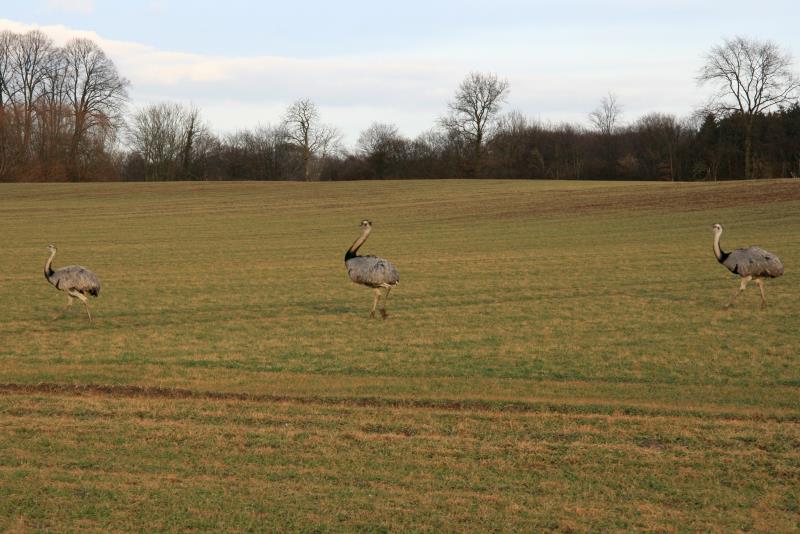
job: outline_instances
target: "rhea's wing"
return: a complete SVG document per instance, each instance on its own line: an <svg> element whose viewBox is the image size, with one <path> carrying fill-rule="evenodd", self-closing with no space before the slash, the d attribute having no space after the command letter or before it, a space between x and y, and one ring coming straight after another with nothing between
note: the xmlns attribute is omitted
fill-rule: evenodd
<svg viewBox="0 0 800 534"><path fill-rule="evenodd" d="M741 276L772 277L777 277L782 275L784 271L783 265L777 256L757 246L753 246L743 249L737 249L731 252L723 263L733 272Z"/></svg>
<svg viewBox="0 0 800 534"><path fill-rule="evenodd" d="M97 296L100 291L100 282L96 275L91 271L79 265L74 265L61 268L55 271L51 278L52 282L58 289L65 290L74 290L86 294Z"/></svg>
<svg viewBox="0 0 800 534"><path fill-rule="evenodd" d="M399 274L396 268L390 261L374 256L360 256L350 259L346 263L348 274L353 282L373 287L379 287L389 285L396 285L399 281Z"/></svg>

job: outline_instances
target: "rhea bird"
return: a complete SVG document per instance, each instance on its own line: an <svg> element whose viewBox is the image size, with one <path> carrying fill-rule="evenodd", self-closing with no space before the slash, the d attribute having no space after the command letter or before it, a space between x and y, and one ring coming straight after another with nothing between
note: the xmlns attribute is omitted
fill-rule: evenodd
<svg viewBox="0 0 800 534"><path fill-rule="evenodd" d="M720 238L724 228L719 224L714 224L712 228L714 236L713 245L714 254L718 261L733 273L741 277L740 286L725 307L731 306L736 299L745 289L748 283L752 280L759 286L761 297L761 308L766 307L766 303L763 279L780 277L784 272L784 268L780 259L774 254L756 246L745 248L736 249L730 252L724 252L720 247Z"/></svg>
<svg viewBox="0 0 800 534"><path fill-rule="evenodd" d="M381 288L386 290L380 313L384 320L387 316L386 307L389 294L392 288L399 284L399 273L393 264L387 260L373 255L359 256L357 252L367 239L372 229L372 223L368 220L363 220L360 225L362 229L362 234L345 253L344 259L349 277L354 282L374 289L375 295L370 317L374 319L376 310L381 294Z"/></svg>
<svg viewBox="0 0 800 534"><path fill-rule="evenodd" d="M55 245L51 244L47 247L51 254L44 267L44 273L46 280L57 289L67 294L67 308L72 305L75 298L81 300L85 307L90 323L92 318L89 308L87 295L98 297L101 287L99 279L93 272L79 265L73 265L53 270L52 262L58 250Z"/></svg>

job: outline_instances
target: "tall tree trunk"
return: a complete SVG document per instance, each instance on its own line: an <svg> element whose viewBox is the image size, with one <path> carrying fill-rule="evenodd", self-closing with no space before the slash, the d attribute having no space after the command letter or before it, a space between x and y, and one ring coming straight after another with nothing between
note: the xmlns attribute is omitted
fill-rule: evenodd
<svg viewBox="0 0 800 534"><path fill-rule="evenodd" d="M745 179L753 179L753 162L752 143L753 121L752 117L746 119L744 145L745 143Z"/></svg>
<svg viewBox="0 0 800 534"><path fill-rule="evenodd" d="M473 170L472 175L473 173L473 178L479 178L480 176L481 155L480 152L480 145L476 143L474 151L474 159Z"/></svg>
<svg viewBox="0 0 800 534"><path fill-rule="evenodd" d="M473 178L480 178L481 156L481 149L483 134L481 131L478 131L475 143L474 150L474 159L473 174Z"/></svg>
<svg viewBox="0 0 800 534"><path fill-rule="evenodd" d="M191 173L192 153L195 134L195 117L193 114L188 117L188 125L183 149L181 157L181 179L188 180L192 178Z"/></svg>
<svg viewBox="0 0 800 534"><path fill-rule="evenodd" d="M85 115L82 110L78 110L75 115L74 119L75 123L66 163L66 171L68 181L77 181L81 178L81 174L78 163L78 154L82 143L85 124Z"/></svg>

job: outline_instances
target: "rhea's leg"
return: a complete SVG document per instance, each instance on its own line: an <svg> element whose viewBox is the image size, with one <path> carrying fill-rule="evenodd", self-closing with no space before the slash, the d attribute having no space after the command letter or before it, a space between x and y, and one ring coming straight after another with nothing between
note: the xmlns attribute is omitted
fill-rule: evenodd
<svg viewBox="0 0 800 534"><path fill-rule="evenodd" d="M84 305L90 322L92 322L92 318L88 305L88 299L82 293L77 292L73 293L69 293L82 301Z"/></svg>
<svg viewBox="0 0 800 534"><path fill-rule="evenodd" d="M72 297L68 292L67 295L67 302L65 307L63 308L62 313L66 313L71 307L74 301L74 297Z"/></svg>
<svg viewBox="0 0 800 534"><path fill-rule="evenodd" d="M380 289L375 287L374 292L375 290L375 295L373 305L371 311L370 317L373 318L375 317L375 313L380 295Z"/></svg>
<svg viewBox="0 0 800 534"><path fill-rule="evenodd" d="M725 306L726 308L731 306L739 295L744 291L748 283L752 278L752 276L742 277L741 281L740 286L733 295L729 302Z"/></svg>
<svg viewBox="0 0 800 534"><path fill-rule="evenodd" d="M761 296L761 307L763 310L766 306L766 303L764 285L762 280L760 279L755 279L755 281L759 287Z"/></svg>
<svg viewBox="0 0 800 534"><path fill-rule="evenodd" d="M387 303L391 289L391 286L390 286L386 288L385 298L384 296L384 298L383 305L380 311L381 313L382 318L385 319L388 315L387 311L386 310Z"/></svg>

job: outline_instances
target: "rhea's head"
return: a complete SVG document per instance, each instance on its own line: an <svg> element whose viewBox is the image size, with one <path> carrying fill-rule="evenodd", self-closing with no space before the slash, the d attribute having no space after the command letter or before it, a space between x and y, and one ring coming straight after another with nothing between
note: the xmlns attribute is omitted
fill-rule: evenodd
<svg viewBox="0 0 800 534"><path fill-rule="evenodd" d="M714 234L718 234L722 233L723 229L721 225L717 223L715 224L713 224L712 227L711 227Z"/></svg>
<svg viewBox="0 0 800 534"><path fill-rule="evenodd" d="M48 244L47 247L48 250L52 253L56 252L56 246L53 244Z"/></svg>
<svg viewBox="0 0 800 534"><path fill-rule="evenodd" d="M362 229L363 230L371 229L371 225L372 225L371 221L365 219L361 221L360 226Z"/></svg>

